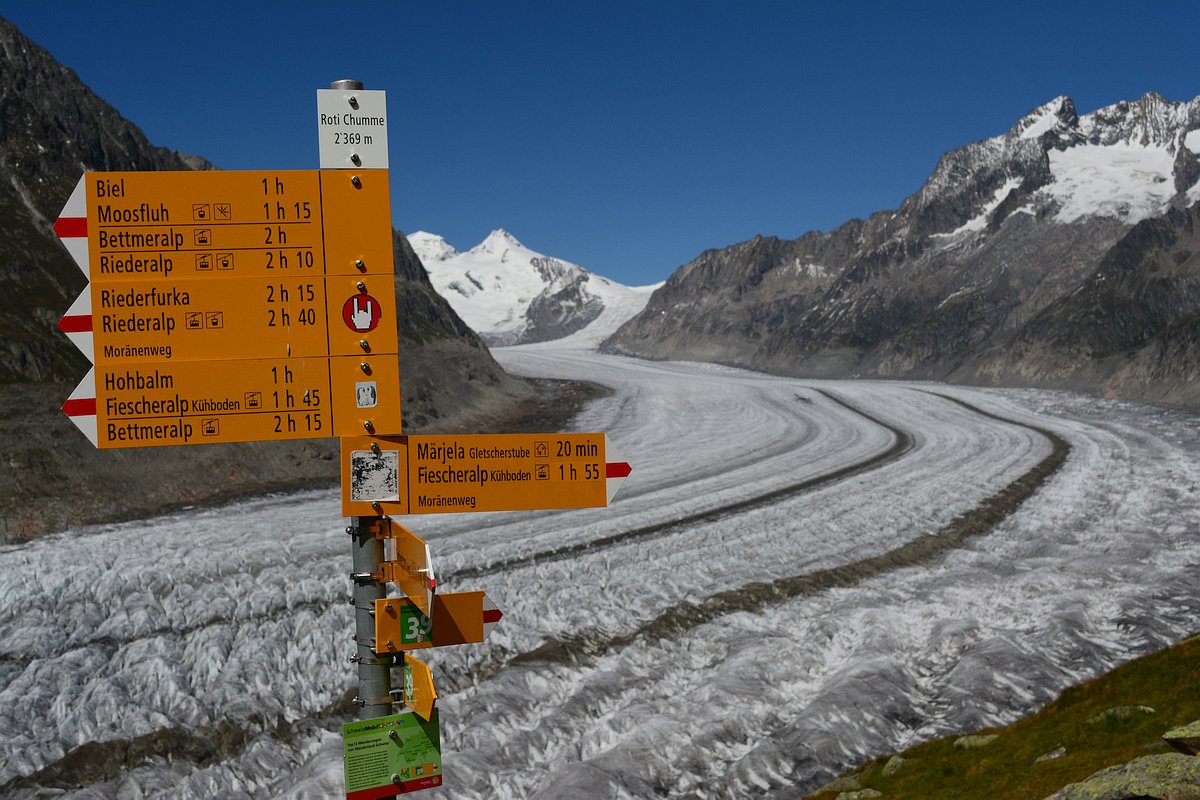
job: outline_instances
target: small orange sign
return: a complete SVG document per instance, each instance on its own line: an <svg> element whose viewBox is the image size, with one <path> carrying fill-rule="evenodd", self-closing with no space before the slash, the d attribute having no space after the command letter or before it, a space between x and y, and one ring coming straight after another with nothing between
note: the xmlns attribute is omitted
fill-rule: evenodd
<svg viewBox="0 0 1200 800"><path fill-rule="evenodd" d="M405 704L423 719L427 720L431 718L437 696L430 667L410 654L406 654L404 658Z"/></svg>
<svg viewBox="0 0 1200 800"><path fill-rule="evenodd" d="M603 433L548 434L505 434L385 436L342 439L343 516L355 516L605 507L630 469L626 463L609 464L607 439Z"/></svg>
<svg viewBox="0 0 1200 800"><path fill-rule="evenodd" d="M503 615L483 591L435 594L432 616L425 616L408 598L383 598L375 600L375 613L376 652L384 653L483 642Z"/></svg>
<svg viewBox="0 0 1200 800"><path fill-rule="evenodd" d="M394 552L384 564L384 579L396 584L403 593L428 617L431 613L436 584L428 543L403 526L390 518L381 518L373 523L373 529L378 537L389 541Z"/></svg>

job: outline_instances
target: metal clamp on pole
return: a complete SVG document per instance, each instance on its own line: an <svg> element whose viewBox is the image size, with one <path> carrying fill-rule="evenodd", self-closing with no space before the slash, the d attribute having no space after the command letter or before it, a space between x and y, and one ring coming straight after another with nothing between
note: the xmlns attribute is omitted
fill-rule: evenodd
<svg viewBox="0 0 1200 800"><path fill-rule="evenodd" d="M375 538L382 540L393 538L396 536L395 525L389 516L383 515L372 522L367 528ZM378 444L372 443L373 449L378 449Z"/></svg>
<svg viewBox="0 0 1200 800"><path fill-rule="evenodd" d="M395 668L397 664L392 654L372 654L368 656L364 656L356 653L349 656L348 661L354 664L364 664L370 666L385 666L389 668Z"/></svg>
<svg viewBox="0 0 1200 800"><path fill-rule="evenodd" d="M399 562L393 561L386 561L381 564L381 576L384 581L396 583L399 579L397 573L399 566Z"/></svg>
<svg viewBox="0 0 1200 800"><path fill-rule="evenodd" d="M379 579L386 582L399 583L410 578L413 573L412 565L404 562L394 560L381 562L381 571ZM423 575L425 583L432 588L433 582L430 577L430 570L423 568L414 570L417 575Z"/></svg>

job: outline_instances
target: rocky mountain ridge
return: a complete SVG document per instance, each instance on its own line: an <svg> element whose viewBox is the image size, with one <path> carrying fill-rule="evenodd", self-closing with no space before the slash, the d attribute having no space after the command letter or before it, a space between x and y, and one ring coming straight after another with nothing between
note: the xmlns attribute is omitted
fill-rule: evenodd
<svg viewBox="0 0 1200 800"><path fill-rule="evenodd" d="M0 218L4 233L0 240L0 383L58 380L79 374L86 362L54 325L87 282L52 232L52 224L84 170L179 170L210 167L207 162L152 145L138 129L85 86L74 73L20 33L12 24L0 17Z"/></svg>
<svg viewBox="0 0 1200 800"><path fill-rule="evenodd" d="M1080 117L1072 100L1063 96L1032 110L1003 134L945 153L924 185L896 209L788 241L766 236L704 253L677 270L643 310L604 344L606 350L646 357L712 360L793 375L817 377L860 376L933 379L990 384L1056 386L1185 403L1200 401L1189 356L1196 348L1192 282L1200 266L1191 247L1195 201L1199 199L1200 99L1178 104L1151 93L1134 102L1121 102ZM1098 335L1110 322L1095 311L1119 300L1125 327L1138 320L1137 334L1115 340ZM1119 264L1134 295L1105 293Z"/></svg>

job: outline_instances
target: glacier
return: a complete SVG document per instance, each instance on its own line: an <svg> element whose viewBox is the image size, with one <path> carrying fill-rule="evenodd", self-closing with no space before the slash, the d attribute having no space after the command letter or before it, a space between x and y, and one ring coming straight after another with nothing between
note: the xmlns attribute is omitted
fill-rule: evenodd
<svg viewBox="0 0 1200 800"><path fill-rule="evenodd" d="M634 470L609 509L413 516L403 522L429 542L442 591L485 590L505 615L485 644L426 651L440 695L445 783L431 798L791 797L868 758L935 737L1011 721L1053 699L1063 688L1192 634L1200 607L1200 426L1195 412L1052 391L987 389L908 382L822 381L782 378L708 364L642 361L595 353L598 332L585 330L563 340L494 350L505 369L521 375L592 380L612 389L574 418L572 430L606 431ZM0 779L6 796L323 798L343 795L340 729L353 688L348 542L336 491L307 491L75 530L0 549ZM1063 458L1035 492L987 529L915 560L896 557L989 501L1060 452Z"/></svg>

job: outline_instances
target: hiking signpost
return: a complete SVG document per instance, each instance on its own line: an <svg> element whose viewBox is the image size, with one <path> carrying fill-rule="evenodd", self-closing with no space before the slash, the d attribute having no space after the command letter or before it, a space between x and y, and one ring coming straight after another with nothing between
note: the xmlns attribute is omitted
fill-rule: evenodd
<svg viewBox="0 0 1200 800"><path fill-rule="evenodd" d="M58 325L94 365L62 409L97 447L108 448L310 438L400 429L399 368L387 171L367 169L353 175L314 171L88 173L81 177L54 227L90 282Z"/></svg>
<svg viewBox="0 0 1200 800"><path fill-rule="evenodd" d="M389 187L385 93L343 80L316 94L320 170L93 172L82 175L53 228L89 282L58 325L94 365L61 408L99 449L338 437L341 441L342 512L350 521L353 591L359 719L342 727L347 800L372 800L441 785L440 729L432 671L410 650L483 642L503 614L483 591L438 592L428 543L390 517L406 514L606 507L631 469L603 433L406 436L401 433L400 371ZM392 689L392 668L403 668L403 688ZM396 702L410 710L392 714Z"/></svg>

